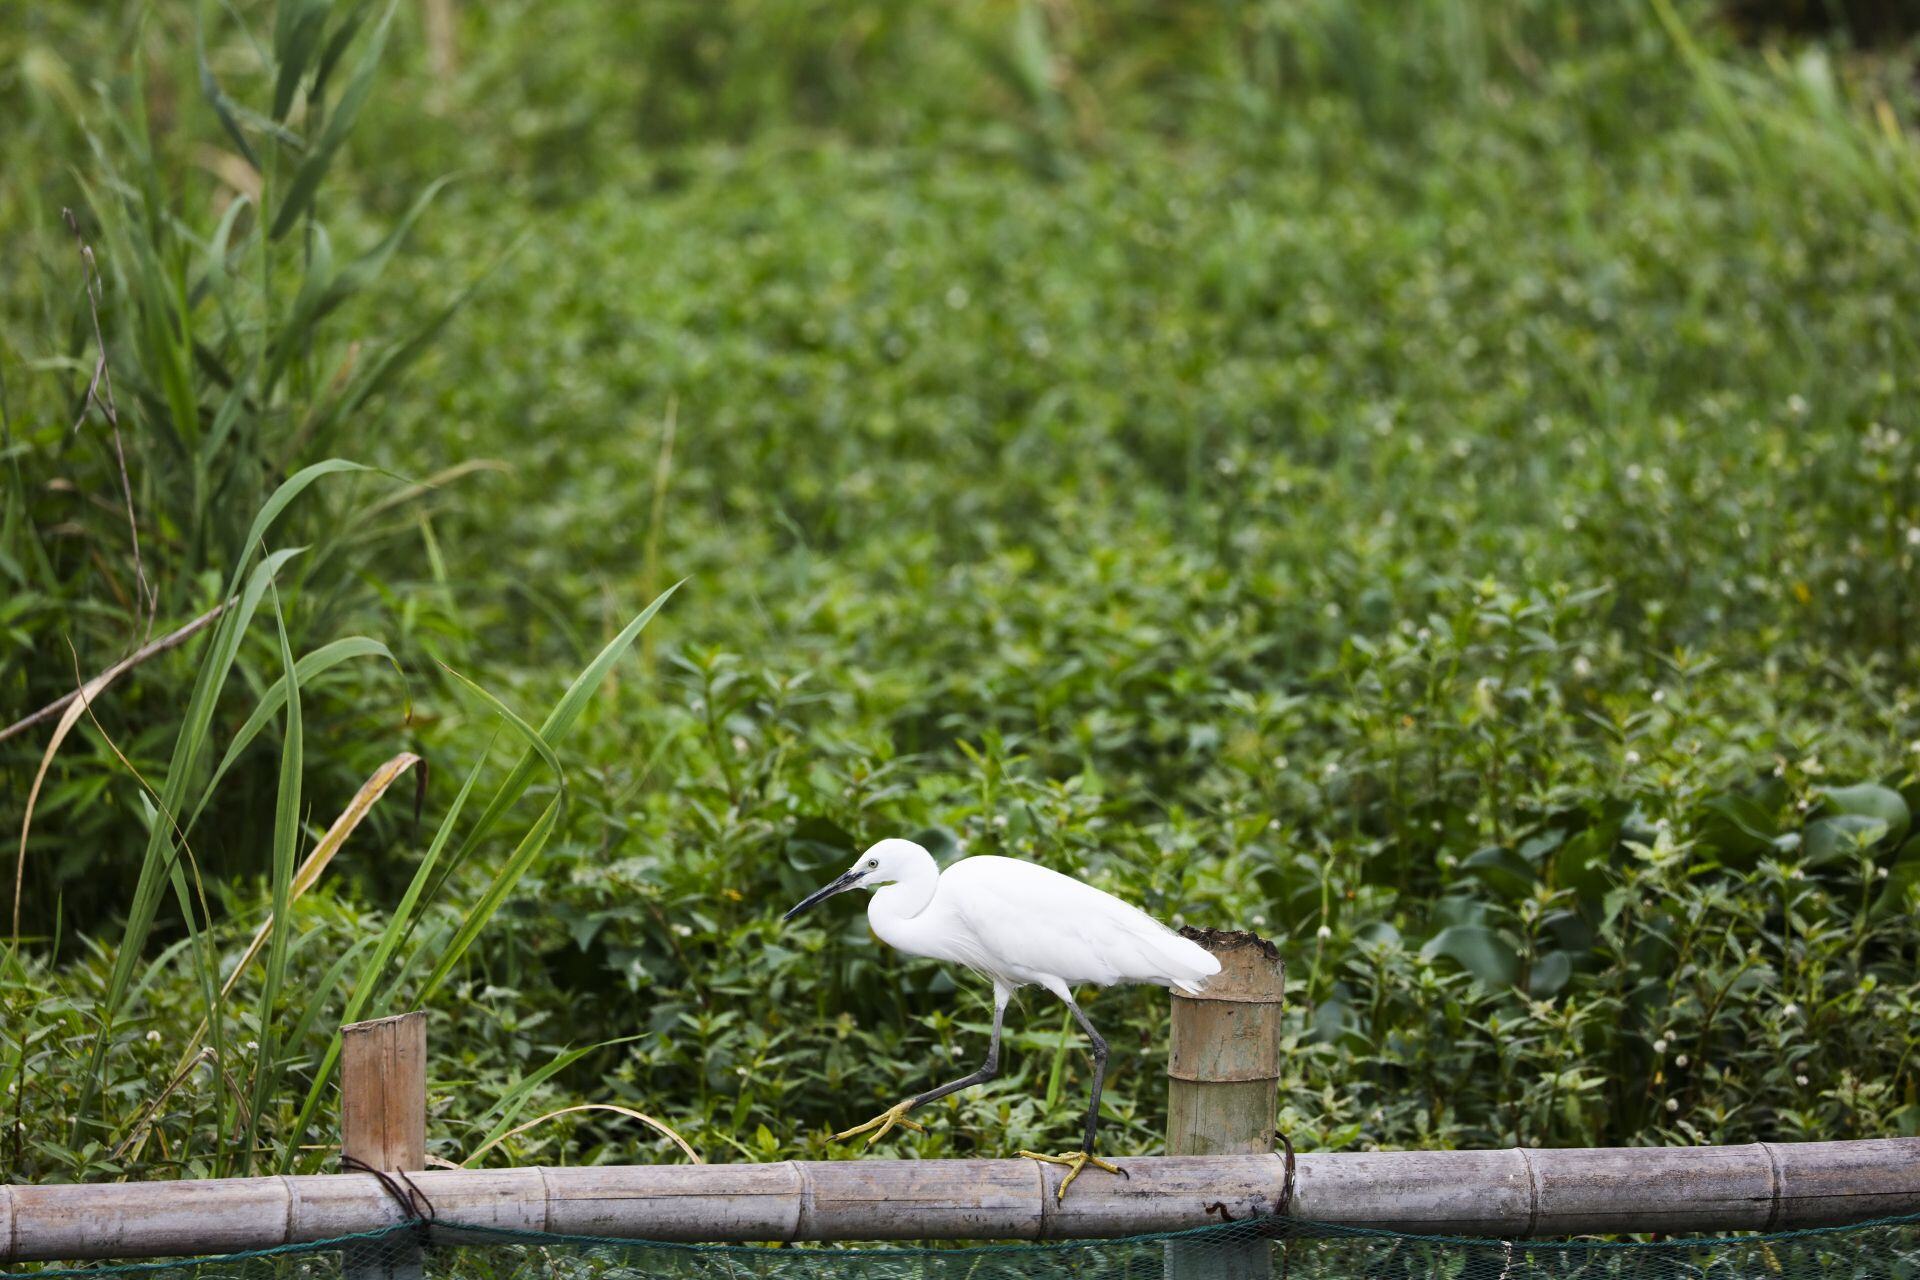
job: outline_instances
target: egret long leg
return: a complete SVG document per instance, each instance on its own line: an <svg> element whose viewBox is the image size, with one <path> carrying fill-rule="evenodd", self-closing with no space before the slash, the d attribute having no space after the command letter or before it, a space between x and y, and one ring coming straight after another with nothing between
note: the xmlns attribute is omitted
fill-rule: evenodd
<svg viewBox="0 0 1920 1280"><path fill-rule="evenodd" d="M1130 1175L1122 1168L1097 1157L1094 1153L1109 1046L1077 1003L1069 995L1066 1002L1075 1019L1089 1040L1094 1064L1090 1101L1085 1123L1083 1146L1080 1151L1058 1155L1051 1155L1022 1150L1018 1154L1022 1157L1067 1167L1069 1171L1056 1190L1056 1201L1061 1203L1068 1188L1086 1167L1090 1166L1131 1179Z"/></svg>
<svg viewBox="0 0 1920 1280"><path fill-rule="evenodd" d="M838 1141L873 1130L866 1145L871 1146L896 1125L922 1131L923 1126L906 1118L907 1113L919 1107L964 1089L993 1079L998 1073L1000 1048L1005 1011L1012 989L996 983L994 1012L989 1049L984 1064L974 1072L926 1091L898 1104L863 1124L833 1135L833 1140Z"/></svg>

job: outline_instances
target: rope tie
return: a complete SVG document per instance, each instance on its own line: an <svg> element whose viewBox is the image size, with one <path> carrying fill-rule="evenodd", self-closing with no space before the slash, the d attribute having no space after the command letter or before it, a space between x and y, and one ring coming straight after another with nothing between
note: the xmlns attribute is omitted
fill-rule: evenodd
<svg viewBox="0 0 1920 1280"><path fill-rule="evenodd" d="M1289 1227L1296 1184L1296 1152L1289 1136L1276 1129L1274 1137L1282 1146L1284 1154L1284 1180L1275 1210L1276 1225L1283 1234L1279 1280L1289 1280L1293 1233Z"/></svg>
<svg viewBox="0 0 1920 1280"><path fill-rule="evenodd" d="M341 1167L347 1171L368 1173L375 1177L389 1196L401 1209L407 1220L401 1225L413 1228L424 1242L437 1218L435 1207L428 1196L401 1170L382 1170L343 1152L340 1157Z"/></svg>
<svg viewBox="0 0 1920 1280"><path fill-rule="evenodd" d="M1297 1166L1295 1149L1288 1135L1276 1130L1275 1138L1282 1145L1284 1154L1284 1181L1276 1207L1275 1214L1280 1217L1290 1217L1296 1185Z"/></svg>

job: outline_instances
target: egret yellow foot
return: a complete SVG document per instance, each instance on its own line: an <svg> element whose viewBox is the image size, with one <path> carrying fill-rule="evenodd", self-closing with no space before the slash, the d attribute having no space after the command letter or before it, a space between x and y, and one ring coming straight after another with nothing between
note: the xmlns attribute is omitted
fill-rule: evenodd
<svg viewBox="0 0 1920 1280"><path fill-rule="evenodd" d="M1089 1166L1130 1179L1130 1175L1123 1168L1101 1159L1086 1151L1075 1151L1058 1155L1053 1155L1021 1150L1017 1154L1021 1157L1069 1168L1069 1172L1061 1181L1056 1191L1056 1203L1063 1202L1066 1191L1085 1168Z"/></svg>
<svg viewBox="0 0 1920 1280"><path fill-rule="evenodd" d="M905 1117L914 1104L911 1099L897 1104L865 1123L833 1135L832 1141L840 1141L874 1129L866 1144L870 1147L896 1126L916 1131L924 1131L924 1126Z"/></svg>

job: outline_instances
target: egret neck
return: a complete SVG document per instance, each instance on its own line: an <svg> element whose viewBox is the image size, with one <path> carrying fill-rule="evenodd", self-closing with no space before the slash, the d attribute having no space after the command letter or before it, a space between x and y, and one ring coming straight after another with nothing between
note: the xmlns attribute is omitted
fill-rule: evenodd
<svg viewBox="0 0 1920 1280"><path fill-rule="evenodd" d="M918 936L915 920L931 904L939 885L939 869L930 853L916 846L912 853L919 855L905 858L895 872L895 880L874 892L869 904L868 917L871 928L884 943L909 954L938 956Z"/></svg>

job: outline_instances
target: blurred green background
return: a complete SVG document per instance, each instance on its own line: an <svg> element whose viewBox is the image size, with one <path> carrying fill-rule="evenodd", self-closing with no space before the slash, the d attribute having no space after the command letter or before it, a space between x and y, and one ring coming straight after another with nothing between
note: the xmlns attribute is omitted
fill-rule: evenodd
<svg viewBox="0 0 1920 1280"><path fill-rule="evenodd" d="M1725 1142L1920 1133L1920 869L1915 555L1920 553L1920 168L1915 25L1897 4L1352 0L605 3L310 0L0 5L0 720L12 723L233 596L214 626L127 671L68 725L51 717L1 737L0 1168L8 1180L204 1175L325 1164L337 1023L423 1004L434 1012L430 1144L438 1159L567 1163L684 1158L644 1122L583 1103L644 1111L714 1160L853 1154L824 1136L978 1061L990 1009L981 983L883 949L847 903L782 930L777 914L877 837L917 833L939 854L1009 852L1088 878L1175 922L1254 928L1281 943L1291 999L1279 1127L1308 1148ZM1088 1065L1059 1008L1028 999L1001 1080L945 1102L896 1152L994 1155L1066 1139ZM1089 1006L1117 1047L1107 1142L1119 1153L1154 1150L1163 1116L1164 993L1114 990ZM626 624L684 577L643 632Z"/></svg>

